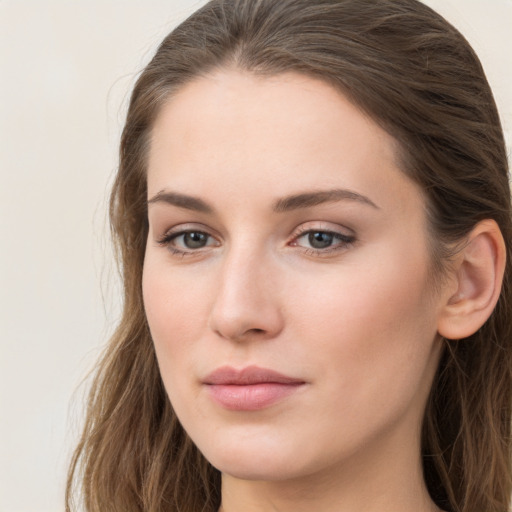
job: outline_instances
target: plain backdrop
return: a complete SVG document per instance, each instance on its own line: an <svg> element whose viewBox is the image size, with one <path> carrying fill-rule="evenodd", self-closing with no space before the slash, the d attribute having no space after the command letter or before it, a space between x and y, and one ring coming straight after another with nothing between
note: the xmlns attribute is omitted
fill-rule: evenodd
<svg viewBox="0 0 512 512"><path fill-rule="evenodd" d="M119 309L118 284L109 246L105 209L109 186L117 163L117 147L131 85L166 33L204 1L182 0L0 0L0 461L0 512L63 512L63 494L66 468L82 422L84 387L79 386L114 328ZM512 0L430 0L426 2L443 14L467 36L482 60L500 108L510 154L512 132Z"/></svg>

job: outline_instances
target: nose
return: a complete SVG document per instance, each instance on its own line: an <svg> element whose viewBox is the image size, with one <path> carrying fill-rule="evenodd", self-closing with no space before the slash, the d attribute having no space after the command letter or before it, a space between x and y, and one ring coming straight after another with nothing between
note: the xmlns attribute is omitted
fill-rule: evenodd
<svg viewBox="0 0 512 512"><path fill-rule="evenodd" d="M217 281L217 288L214 301L212 306L209 325L211 329L219 336L225 339L235 341L246 341L250 339L270 339L276 337L283 329L284 321L280 303L278 285L276 277L276 269L272 268L271 263L263 258L242 250L234 251L223 261L222 268Z"/></svg>

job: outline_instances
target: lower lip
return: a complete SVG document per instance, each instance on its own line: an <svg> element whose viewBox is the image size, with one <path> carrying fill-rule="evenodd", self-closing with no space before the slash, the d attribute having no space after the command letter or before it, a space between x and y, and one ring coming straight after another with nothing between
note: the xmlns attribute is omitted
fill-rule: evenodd
<svg viewBox="0 0 512 512"><path fill-rule="evenodd" d="M289 396L298 390L304 384L300 383L287 384L277 383L258 383L247 385L223 385L215 384L207 385L208 390L213 400L225 408L234 411L256 411L270 406Z"/></svg>

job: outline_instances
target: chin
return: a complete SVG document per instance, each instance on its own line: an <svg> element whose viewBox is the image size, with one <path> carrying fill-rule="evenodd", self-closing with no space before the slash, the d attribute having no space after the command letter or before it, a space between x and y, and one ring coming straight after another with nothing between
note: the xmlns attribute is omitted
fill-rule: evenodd
<svg viewBox="0 0 512 512"><path fill-rule="evenodd" d="M210 444L204 451L200 445L199 448L208 461L223 474L227 474L238 479L249 480L278 481L293 479L312 472L314 463L309 464L301 455L302 451L296 447L288 446L283 441L276 443L275 439L265 441L260 438L258 442L244 441Z"/></svg>
<svg viewBox="0 0 512 512"><path fill-rule="evenodd" d="M288 480L300 477L304 473L300 469L291 465L289 461L280 461L257 458L251 460L246 458L239 460L220 460L217 465L215 460L210 460L211 464L222 473L241 480L258 481L279 481Z"/></svg>

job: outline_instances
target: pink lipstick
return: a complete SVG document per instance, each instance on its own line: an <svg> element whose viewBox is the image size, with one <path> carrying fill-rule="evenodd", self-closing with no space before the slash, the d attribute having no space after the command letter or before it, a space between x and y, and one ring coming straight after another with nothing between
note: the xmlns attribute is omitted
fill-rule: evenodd
<svg viewBox="0 0 512 512"><path fill-rule="evenodd" d="M256 411L270 406L292 394L305 384L305 381L287 376L271 370L254 366L250 366L239 370L226 366L217 369L206 377L203 382L213 400L225 408L234 411Z"/></svg>

